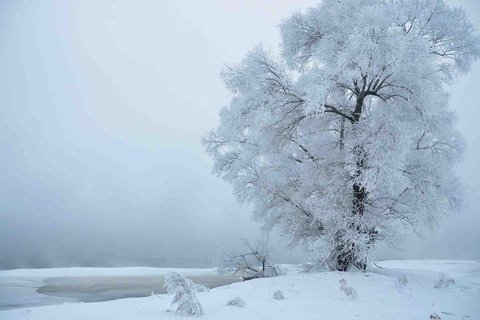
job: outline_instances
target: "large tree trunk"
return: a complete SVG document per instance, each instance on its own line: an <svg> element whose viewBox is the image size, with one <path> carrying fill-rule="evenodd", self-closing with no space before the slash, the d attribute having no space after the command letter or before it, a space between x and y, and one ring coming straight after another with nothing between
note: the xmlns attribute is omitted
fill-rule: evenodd
<svg viewBox="0 0 480 320"><path fill-rule="evenodd" d="M339 230L334 237L335 246L330 256L330 265L335 269L341 271L345 271L354 266L361 270L365 270L368 262L362 257L358 255L357 244L353 240L348 238L347 234L356 233L368 233L369 237L369 244L373 244L375 232L372 230L367 230L356 222L352 222L347 225L348 230ZM352 221L359 221L355 218L361 218L365 213L365 203L367 196L367 191L360 183L354 183L352 187L352 209L349 214L353 217ZM354 148L356 170L355 171L354 179L358 178L364 170L366 154L362 145L358 143ZM352 125L357 124L362 114L364 99L363 95L358 95L355 109L352 115Z"/></svg>

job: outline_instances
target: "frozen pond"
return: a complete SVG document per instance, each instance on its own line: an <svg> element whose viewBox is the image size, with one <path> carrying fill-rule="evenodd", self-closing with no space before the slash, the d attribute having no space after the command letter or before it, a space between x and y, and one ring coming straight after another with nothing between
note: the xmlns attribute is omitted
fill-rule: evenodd
<svg viewBox="0 0 480 320"><path fill-rule="evenodd" d="M163 286L164 280L164 274L150 275L106 275L94 276L90 275L51 277L44 277L2 276L0 271L0 310L4 310L54 304L59 304L67 302L96 302L135 297L144 297L153 294L166 293ZM183 273L196 283L212 288L227 285L240 280L238 278L217 275L213 272L196 273L191 276L187 272Z"/></svg>

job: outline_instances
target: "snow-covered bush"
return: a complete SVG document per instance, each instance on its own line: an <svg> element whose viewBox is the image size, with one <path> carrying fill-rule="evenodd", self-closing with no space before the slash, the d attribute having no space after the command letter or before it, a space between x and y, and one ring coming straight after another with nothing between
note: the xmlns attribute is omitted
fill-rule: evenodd
<svg viewBox="0 0 480 320"><path fill-rule="evenodd" d="M234 298L227 301L226 305L228 306L243 307L245 306L245 302L240 298L238 297L234 297Z"/></svg>
<svg viewBox="0 0 480 320"><path fill-rule="evenodd" d="M283 292L284 291L278 290L274 292L273 298L276 300L280 300L285 299Z"/></svg>
<svg viewBox="0 0 480 320"><path fill-rule="evenodd" d="M437 288L447 288L451 285L454 285L455 283L454 279L447 277L444 273L440 273L440 278L435 282L434 287Z"/></svg>
<svg viewBox="0 0 480 320"><path fill-rule="evenodd" d="M315 265L313 262L306 262L308 263L303 263L302 266L302 270L299 272L303 273L307 273L311 272Z"/></svg>
<svg viewBox="0 0 480 320"><path fill-rule="evenodd" d="M403 287L407 285L408 283L408 278L404 275L400 275L402 276L398 276L396 280L396 283L398 287Z"/></svg>
<svg viewBox="0 0 480 320"><path fill-rule="evenodd" d="M195 288L195 291L198 292L209 292L210 290L209 288L201 284L194 284Z"/></svg>
<svg viewBox="0 0 480 320"><path fill-rule="evenodd" d="M349 286L346 280L344 279L339 280L339 281L341 285L340 288L344 293L346 297L353 300L357 299L357 295L356 291L353 287Z"/></svg>
<svg viewBox="0 0 480 320"><path fill-rule="evenodd" d="M441 318L438 314L434 313L430 315L430 319L433 320L441 320Z"/></svg>
<svg viewBox="0 0 480 320"><path fill-rule="evenodd" d="M167 293L174 296L172 303L172 306L176 305L175 313L184 315L193 316L200 316L204 314L203 310L195 294L197 287L191 280L186 278L182 275L176 272L171 272L165 276L164 285L167 290Z"/></svg>
<svg viewBox="0 0 480 320"><path fill-rule="evenodd" d="M225 274L240 275L244 281L257 278L274 277L285 274L285 271L280 266L269 262L269 250L267 244L264 242L259 242L254 245L250 244L248 241L244 241L243 248L230 249L223 252L221 256L219 265L217 269L220 274Z"/></svg>
<svg viewBox="0 0 480 320"><path fill-rule="evenodd" d="M327 259L324 257L329 253L324 247L325 244L320 241L318 241L306 244L305 247L307 253L310 260L309 262L304 263L301 265L302 269L300 272L305 273L318 272L322 272L332 270L328 264Z"/></svg>

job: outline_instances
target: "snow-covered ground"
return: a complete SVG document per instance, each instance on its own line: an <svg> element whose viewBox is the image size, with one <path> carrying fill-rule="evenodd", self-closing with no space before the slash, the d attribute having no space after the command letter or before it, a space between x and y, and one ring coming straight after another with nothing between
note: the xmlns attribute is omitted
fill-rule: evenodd
<svg viewBox="0 0 480 320"><path fill-rule="evenodd" d="M301 273L294 269L290 269L285 276L268 279L261 279L228 285L196 294L205 312L204 319L296 319L379 319L384 320L395 319L408 320L421 319L428 320L433 313L444 319L464 319L473 320L480 319L480 261L464 261L426 260L424 261L386 261L378 263L379 268L372 268L368 273L354 272L344 273L332 272ZM176 315L170 309L171 296L162 294L144 298L133 298L94 303L69 303L31 308L1 311L0 319L64 320L111 319L119 320L126 319L148 320L169 319L185 319L185 317ZM357 291L358 299L348 299L340 289L339 280L343 278ZM444 279L453 279L456 283L439 288L433 287L444 273ZM226 301L238 297L245 301L245 307L226 306ZM282 290L286 299L276 300L272 297L277 290ZM33 276L28 270L11 272L20 276ZM405 285L399 285L397 279L404 275L409 282ZM70 276L76 275L74 271L66 270ZM120 270L110 269L114 274ZM0 272L0 276L5 276L6 272Z"/></svg>

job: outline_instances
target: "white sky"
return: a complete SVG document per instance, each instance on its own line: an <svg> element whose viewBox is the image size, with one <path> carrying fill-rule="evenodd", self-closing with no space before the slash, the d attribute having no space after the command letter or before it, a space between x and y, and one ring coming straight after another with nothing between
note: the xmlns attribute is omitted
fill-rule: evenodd
<svg viewBox="0 0 480 320"><path fill-rule="evenodd" d="M0 186L0 267L63 264L153 264L165 259L167 264L209 264L219 248L234 243L241 237L251 237L258 232L258 227L249 221L249 210L235 203L229 186L211 175L211 163L200 143L200 136L216 125L220 108L228 102L228 95L217 75L224 64L239 61L252 46L261 42L276 50L279 40L278 23L294 11L313 5L316 1L247 0L243 1L149 1L93 0L75 1L47 0L43 1L5 0L0 3L0 167L2 171ZM452 102L468 145L466 160L458 170L468 187L471 203L464 215L446 219L439 230L448 229L448 233L427 234L423 241L412 237L403 253L381 248L378 257L433 257L480 258L480 206L474 202L480 198L480 127L477 120L480 115L480 63L476 62L469 76L463 78L453 87ZM449 1L464 6L475 23L480 27L480 2L473 0ZM289 261L298 255L277 245L277 255Z"/></svg>

